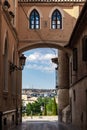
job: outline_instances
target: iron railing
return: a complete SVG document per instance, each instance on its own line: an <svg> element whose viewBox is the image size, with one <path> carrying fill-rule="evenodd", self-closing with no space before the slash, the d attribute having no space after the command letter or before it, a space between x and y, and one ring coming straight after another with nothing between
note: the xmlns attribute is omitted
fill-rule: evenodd
<svg viewBox="0 0 87 130"><path fill-rule="evenodd" d="M52 2L57 3L63 3L67 2L65 3L69 2L82 3L86 1L87 0L18 0L19 3L32 3L36 2L41 3L47 3L51 2L54 3Z"/></svg>

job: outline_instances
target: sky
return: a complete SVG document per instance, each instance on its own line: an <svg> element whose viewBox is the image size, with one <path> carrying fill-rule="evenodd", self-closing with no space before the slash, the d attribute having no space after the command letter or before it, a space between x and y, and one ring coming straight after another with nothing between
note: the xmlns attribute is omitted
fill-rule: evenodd
<svg viewBox="0 0 87 130"><path fill-rule="evenodd" d="M54 89L56 85L55 84L56 80L55 82L55 70L56 64L52 63L51 58L57 57L58 55L57 49L49 48L37 48L39 49L34 49L24 52L24 54L27 58L26 59L26 63L24 67L24 70L22 72L22 88L35 89Z"/></svg>

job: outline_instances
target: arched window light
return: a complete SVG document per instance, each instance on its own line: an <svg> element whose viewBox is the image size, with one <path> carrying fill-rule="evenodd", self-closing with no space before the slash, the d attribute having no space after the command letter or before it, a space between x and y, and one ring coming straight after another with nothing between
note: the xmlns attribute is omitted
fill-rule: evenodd
<svg viewBox="0 0 87 130"><path fill-rule="evenodd" d="M52 15L51 24L51 28L54 29L61 29L62 27L62 17L60 12L58 12L60 11L56 9L53 13Z"/></svg>
<svg viewBox="0 0 87 130"><path fill-rule="evenodd" d="M38 11L34 9L31 13L30 16L30 29L39 29L40 27L40 17L38 12L36 12Z"/></svg>

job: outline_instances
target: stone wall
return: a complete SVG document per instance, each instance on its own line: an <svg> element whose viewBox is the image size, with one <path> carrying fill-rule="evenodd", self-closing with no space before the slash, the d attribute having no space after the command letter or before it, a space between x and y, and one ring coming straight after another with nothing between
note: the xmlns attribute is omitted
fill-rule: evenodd
<svg viewBox="0 0 87 130"><path fill-rule="evenodd" d="M25 4L19 3L18 10L18 16L19 14L18 21L18 26L19 44L19 51L23 51L38 47L48 47L58 48L58 46L62 46L66 45L70 37L71 33L76 21L77 17L76 16L76 12L74 11L78 10L77 13L78 11L77 15L79 15L79 13L80 7L83 5L78 6L74 4L72 4L72 7L69 3L67 7L67 3L63 4L63 7L62 4L56 3L50 4L52 3L43 3L43 6L42 3L35 3L35 6L34 3L23 3ZM60 12L62 16L62 29L51 29L51 20L52 14L55 9L58 9ZM33 9L36 9L38 12L40 16L40 29L30 29L29 26L29 20L30 14ZM24 8L24 12L23 10Z"/></svg>
<svg viewBox="0 0 87 130"><path fill-rule="evenodd" d="M76 125L80 128L78 129L85 130L87 129L87 77L83 77L85 78L81 80L74 85L70 88L69 93L71 99L72 109L72 124Z"/></svg>

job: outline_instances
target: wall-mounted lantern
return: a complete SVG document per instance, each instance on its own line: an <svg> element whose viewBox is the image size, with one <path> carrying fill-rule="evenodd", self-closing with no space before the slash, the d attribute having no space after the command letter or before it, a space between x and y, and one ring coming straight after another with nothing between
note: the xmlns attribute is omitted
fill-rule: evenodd
<svg viewBox="0 0 87 130"><path fill-rule="evenodd" d="M10 5L8 1L6 0L5 0L3 4L5 7L10 8Z"/></svg>
<svg viewBox="0 0 87 130"><path fill-rule="evenodd" d="M19 67L16 65L10 62L10 72L13 72L14 70L18 71L16 70L23 70L24 68L25 63L26 59L26 58L23 53L19 58Z"/></svg>

